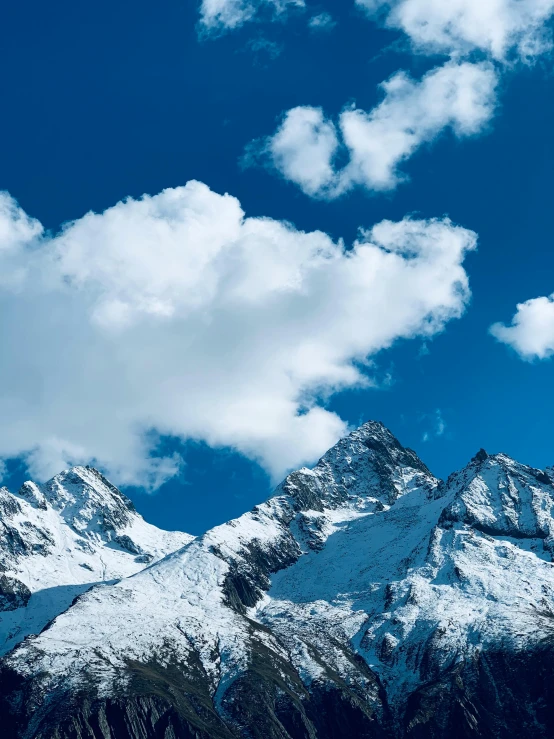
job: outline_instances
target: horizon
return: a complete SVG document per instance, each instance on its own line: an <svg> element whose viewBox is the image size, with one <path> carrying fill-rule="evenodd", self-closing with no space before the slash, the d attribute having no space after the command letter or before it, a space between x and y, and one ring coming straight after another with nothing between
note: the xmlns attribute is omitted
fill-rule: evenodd
<svg viewBox="0 0 554 739"><path fill-rule="evenodd" d="M265 491L260 488L259 493L261 497L256 498L256 490L252 489L252 500L244 510L239 511L230 519L225 519L214 523L206 529L191 530L160 523L156 518L156 507L149 511L146 505L149 501L155 504L155 496L142 494L132 490L119 489L130 498L138 513L148 522L168 531L182 531L196 536L200 536L215 527L240 517L274 496L288 475L299 470L290 470L280 482ZM401 440L383 422L373 419L369 419L356 428L351 428L346 436L342 437L331 447L314 463L303 468L312 469L342 440L347 438L369 424L379 424L385 431L389 432L404 449L414 452L418 458L426 465L433 476L441 482L445 482L449 476L465 469L475 462L483 452L487 459L494 460L499 457L504 457L525 467L542 472L554 466L547 466L543 468L536 468L501 451L491 453L481 447L465 464L458 468L450 470L446 475L436 475L433 469L428 467L417 451L408 446L403 445ZM5 485L0 485L6 487L13 493L18 493L21 486L26 482L38 482L34 480L27 480L24 475L16 473L10 476L13 486ZM79 467L93 470L99 473L113 484L108 475L93 465L76 465L60 471L49 480L44 481L38 484L46 484L56 477ZM149 517L152 512L154 521ZM143 504L147 512L143 511Z"/></svg>

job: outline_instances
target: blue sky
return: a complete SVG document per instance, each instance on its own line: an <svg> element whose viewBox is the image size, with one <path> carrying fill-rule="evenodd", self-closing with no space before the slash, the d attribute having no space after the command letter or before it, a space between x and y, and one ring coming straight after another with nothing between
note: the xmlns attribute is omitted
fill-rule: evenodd
<svg viewBox="0 0 554 739"><path fill-rule="evenodd" d="M554 341L548 296L554 290L551 205L554 115L552 53L546 48L551 16L536 22L543 45L532 60L522 60L515 41L503 54L461 34L445 55L419 43L406 29L384 28L387 9L372 19L354 1L310 3L271 19L268 14L223 33L208 32L199 25L199 5L172 0L156 5L139 1L86 5L62 1L49 8L40 3L12 4L5 11L1 42L3 115L0 121L0 187L46 229L41 235L27 223L25 253L16 257L32 277L32 289L19 282L2 297L5 364L1 454L6 460L5 482L14 488L31 473L51 471L58 462L97 463L128 490L145 516L154 523L196 533L238 514L266 497L272 482L294 457L286 445L288 416L278 439L264 430L259 398L271 397L272 371L259 375L267 386L252 400L240 390L238 415L257 435L217 419L241 382L225 382L228 356L241 353L229 372L257 378L257 354L243 367L254 334L240 332L259 312L255 304L234 314L232 323L210 333L220 341L201 349L223 372L213 379L214 404L199 403L194 420L183 424L156 413L156 399L183 401L182 416L194 405L195 394L159 371L158 361L190 361L173 353L181 327L166 333L139 321L113 329L113 306L97 302L112 289L120 304L139 288L151 300L150 277L170 252L156 253L150 241L130 258L142 228L121 234L82 222L63 240L55 240L61 224L106 210L129 196L136 199L199 180L214 193L233 195L249 218L265 217L294 224L298 232L320 231L351 246L360 228L369 229L385 219L400 223L407 216L423 221L446 218L478 235L478 246L445 270L446 283L460 267L468 276L472 299L448 297L451 316L430 336L399 322L389 329L393 347L381 349L373 333L364 338L372 364L361 369L374 386L318 379L320 368L313 371L296 411L303 417L314 404L348 425L371 419L381 420L440 476L464 465L479 447L505 452L540 468L554 463L551 347ZM407 179L384 192L357 182L339 196L312 197L281 173L267 151L285 113L298 106L320 108L340 139L339 116L346 106L369 112L384 100L383 82L403 69L416 84L435 69L464 63L482 67L498 84L473 130L455 134L448 123L429 134L397 168ZM106 345L66 318L72 303L54 302L36 289L42 255L53 248L65 266L64 279L89 298L88 281L95 279L93 318L104 330L125 332L109 339L125 349L115 366L94 366L94 352L106 352ZM398 283L388 270L370 290L385 292L381 302L369 302L338 275L326 305L324 287L310 311L331 324L346 303L351 317L336 328L358 335L399 309ZM127 429L150 424L149 442L138 451L128 442L109 441L125 465L145 454L170 461L143 473L153 491L148 492L103 449L123 418ZM118 406L119 388L104 409L100 379L111 389L110 371L123 377L121 387L136 389L135 406L146 397L144 416L128 418L128 407ZM339 427L336 422L319 436L317 420L299 428L301 453L315 458ZM522 317L522 330L502 335L511 347L489 335L491 324L511 322L519 302L544 298ZM200 286L173 282L171 263L158 279L180 307L183 293L196 295ZM283 353L276 335L304 323L302 312L291 323L272 321L264 338L269 352ZM244 167L240 160L251 141L266 142L257 166ZM122 287L111 275L128 272L127 257L148 266ZM253 289L272 275L273 263L254 262ZM325 29L310 29L309 18L328 12L336 25ZM267 235L258 221L251 239L287 239L283 229ZM215 200L209 218L227 228L221 200ZM22 411L13 400L20 392L28 402L28 419L19 425ZM72 368L80 383L69 391L62 365ZM58 425L55 412L74 415L76 426ZM126 375L126 361L144 364L144 372ZM344 356L358 367L360 358L347 346ZM87 428L84 438L69 438L72 428ZM343 146L335 162L338 168L349 160ZM113 256L120 239L131 251ZM33 316L52 316L35 330ZM181 245L185 251L196 232L188 232ZM445 309L438 295L429 312ZM132 310L158 316L142 304ZM90 392L91 403L74 400ZM448 100L441 121L451 115ZM279 304L279 316L293 309ZM535 0L521 0L533 11Z"/></svg>

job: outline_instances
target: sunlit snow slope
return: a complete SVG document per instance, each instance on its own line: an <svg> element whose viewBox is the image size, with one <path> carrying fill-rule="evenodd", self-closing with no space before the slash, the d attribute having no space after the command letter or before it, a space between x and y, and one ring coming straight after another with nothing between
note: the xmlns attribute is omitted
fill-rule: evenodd
<svg viewBox="0 0 554 739"><path fill-rule="evenodd" d="M96 583L113 582L130 575L188 543L193 538L185 533L163 531L145 522L128 499L93 468L76 467L58 475L43 486L27 481L16 495L0 487L0 654L7 651L29 634L39 633L45 625L67 608L75 598Z"/></svg>

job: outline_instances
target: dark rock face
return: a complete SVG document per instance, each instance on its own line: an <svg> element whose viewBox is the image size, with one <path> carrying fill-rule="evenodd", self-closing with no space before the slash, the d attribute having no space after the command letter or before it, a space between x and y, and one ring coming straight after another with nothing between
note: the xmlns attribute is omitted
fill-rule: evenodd
<svg viewBox="0 0 554 739"><path fill-rule="evenodd" d="M23 557L35 554L47 555L51 550L54 543L48 532L37 527L26 520L22 526L26 535L24 537L19 529L13 526L8 523L0 522L0 560L12 557Z"/></svg>
<svg viewBox="0 0 554 739"><path fill-rule="evenodd" d="M114 537L114 541L121 546L125 550L137 555L143 554L142 549L138 546L133 541L129 536L122 534L124 535L118 535Z"/></svg>
<svg viewBox="0 0 554 739"><path fill-rule="evenodd" d="M270 584L270 575L296 562L301 554L300 550L295 540L290 536L284 536L278 545L269 549L263 548L255 541L248 546L248 556L246 560L230 561L230 571L226 577L223 588L230 606L239 613L246 614L246 609L254 606L269 588Z"/></svg>
<svg viewBox="0 0 554 739"><path fill-rule="evenodd" d="M276 662L261 650L254 658L249 670L232 684L217 706L210 694L205 680L197 666L184 673L182 667L129 664L130 687L106 699L83 691L71 697L53 696L52 710L41 716L33 715L32 709L24 722L18 709L33 702L21 681L16 690L5 670L0 678L3 739L354 739L550 739L554 734L554 651L549 644L532 654L487 654L471 665L462 664L407 697L404 712L392 718L381 688L378 700L368 701L367 696L337 681L314 684L308 690L287 663Z"/></svg>
<svg viewBox="0 0 554 739"><path fill-rule="evenodd" d="M9 611L26 606L31 596L31 592L25 584L15 578L9 577L5 575L0 575L0 611Z"/></svg>
<svg viewBox="0 0 554 739"><path fill-rule="evenodd" d="M475 663L461 665L444 675L438 680L423 687L410 696L402 724L401 735L411 739L441 739L448 736L457 739L472 739L478 737L505 739L547 738L554 736L554 645L544 645L531 653L483 653Z"/></svg>
<svg viewBox="0 0 554 739"><path fill-rule="evenodd" d="M130 680L130 686L124 691L118 691L107 699L81 688L76 694L61 690L44 710L35 711L33 692L8 670L0 675L0 686L3 693L10 692L12 701L2 706L3 729L1 734L6 739L27 736L39 739L230 739L234 736L227 728L215 710L205 684L193 668L186 676L173 667L160 667L154 664L142 665L130 663L126 677ZM21 716L25 716L26 728L22 725Z"/></svg>
<svg viewBox="0 0 554 739"><path fill-rule="evenodd" d="M12 496L7 488L3 487L0 490L0 515L3 521L11 519L21 511L21 508L16 499Z"/></svg>
<svg viewBox="0 0 554 739"><path fill-rule="evenodd" d="M482 447L472 459L471 462L478 464L478 463L483 462L488 458L488 455L486 451L485 451Z"/></svg>
<svg viewBox="0 0 554 739"><path fill-rule="evenodd" d="M183 667L130 664L128 670L129 687L114 696L102 698L83 690L76 694L63 693L53 696L46 710L33 711L33 694L25 683L5 670L0 676L0 688L4 697L8 692L11 700L0 702L3 724L2 739L143 739L315 739L393 739L381 702L369 702L367 697L339 682L316 685L309 692L287 663L267 656L262 647L255 653L250 669L223 694L219 708L209 694L207 681L197 665L189 665L186 672Z"/></svg>

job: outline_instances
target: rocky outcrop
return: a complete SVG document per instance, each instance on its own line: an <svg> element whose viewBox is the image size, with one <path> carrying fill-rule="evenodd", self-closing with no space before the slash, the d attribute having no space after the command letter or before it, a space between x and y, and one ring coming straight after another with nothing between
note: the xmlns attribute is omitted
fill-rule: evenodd
<svg viewBox="0 0 554 739"><path fill-rule="evenodd" d="M4 575L0 575L0 611L12 611L16 609L26 607L31 596L31 592L25 584L15 578Z"/></svg>
<svg viewBox="0 0 554 739"><path fill-rule="evenodd" d="M457 739L473 739L479 737L506 739L534 737L546 738L554 736L554 644L539 644L533 649L518 653L511 650L499 651L486 650L470 662L461 662L436 680L421 687L409 696L400 733L408 739L441 739L448 736Z"/></svg>

